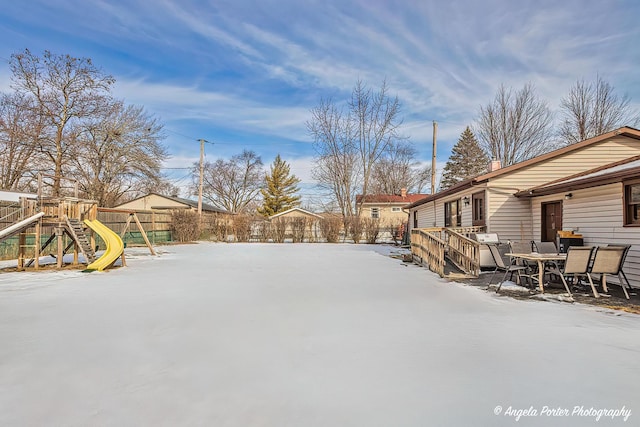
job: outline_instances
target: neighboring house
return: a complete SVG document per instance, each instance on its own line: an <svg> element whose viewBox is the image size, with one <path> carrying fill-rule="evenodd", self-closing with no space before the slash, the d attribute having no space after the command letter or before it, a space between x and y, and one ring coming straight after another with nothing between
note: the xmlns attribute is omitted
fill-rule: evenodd
<svg viewBox="0 0 640 427"><path fill-rule="evenodd" d="M155 193L151 193L119 205L114 208L137 210L162 210L162 211L178 209L186 209L197 210L199 202L174 196L166 196ZM227 211L205 203L202 203L202 211L205 213L211 213L228 214Z"/></svg>
<svg viewBox="0 0 640 427"><path fill-rule="evenodd" d="M483 226L486 232L498 234L501 240L526 241L530 240L555 241L558 230L578 229L587 244L622 243L635 243L635 230L632 223L640 214L634 194L640 194L640 178L636 188L634 180L640 177L636 162L640 161L640 130L624 127L617 130L564 147L523 162L502 168L493 161L487 173L462 182L444 191L422 199L405 207L410 213L410 228ZM630 254L628 263L636 268L638 254ZM636 276L634 286L640 286L640 276Z"/></svg>
<svg viewBox="0 0 640 427"><path fill-rule="evenodd" d="M272 222L279 220L284 220L288 222L286 225L286 236L289 237L293 235L293 222L302 219L306 220L306 224L304 236L305 240L317 240L320 235L320 227L319 223L323 218L322 216L304 209L297 207L272 215L268 219L268 221Z"/></svg>
<svg viewBox="0 0 640 427"><path fill-rule="evenodd" d="M361 217L379 219L381 224L385 226L393 226L401 224L407 221L407 212L402 210L407 205L418 201L428 196L424 194L407 194L404 188L400 195L395 195L379 194L362 196L360 195L356 196L356 204L359 205L362 203Z"/></svg>
<svg viewBox="0 0 640 427"><path fill-rule="evenodd" d="M268 218L271 221L278 218L287 218L291 219L296 218L301 218L299 217L305 218L311 221L316 221L324 219L322 216L301 208L296 207L273 215Z"/></svg>
<svg viewBox="0 0 640 427"><path fill-rule="evenodd" d="M487 232L498 234L502 240L533 240L554 241L557 231L562 229L562 224L558 222L552 224L549 219L552 215L543 216L541 225L534 227L531 202L529 198L517 197L522 191L617 161L640 155L640 130L625 127L542 155L501 169L496 161L492 162L487 173L464 181L444 191L423 198L404 207L409 213L410 219L409 224L410 228L473 226L483 226ZM558 208L557 205L545 205L545 211Z"/></svg>

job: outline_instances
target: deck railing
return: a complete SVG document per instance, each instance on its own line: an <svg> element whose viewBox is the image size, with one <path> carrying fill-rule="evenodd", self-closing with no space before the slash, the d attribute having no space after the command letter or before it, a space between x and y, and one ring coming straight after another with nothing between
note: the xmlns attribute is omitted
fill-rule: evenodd
<svg viewBox="0 0 640 427"><path fill-rule="evenodd" d="M430 229L413 229L411 232L411 248L413 256L418 258L421 264L425 265L432 271L444 278L445 256L445 250L447 243L441 238L442 234L442 229L438 228L432 228Z"/></svg>
<svg viewBox="0 0 640 427"><path fill-rule="evenodd" d="M453 229L447 229L446 231L448 251L448 258L459 268L466 273L478 277L480 272L480 244L476 241L469 238L459 233Z"/></svg>
<svg viewBox="0 0 640 427"><path fill-rule="evenodd" d="M445 255L447 255L450 261L467 274L477 277L480 272L480 244L470 238L471 234L485 231L483 227L477 225L472 227L458 227L452 228L438 227L415 229L411 230L411 248L413 256L419 259L421 263L442 277L446 274L444 268L446 264Z"/></svg>

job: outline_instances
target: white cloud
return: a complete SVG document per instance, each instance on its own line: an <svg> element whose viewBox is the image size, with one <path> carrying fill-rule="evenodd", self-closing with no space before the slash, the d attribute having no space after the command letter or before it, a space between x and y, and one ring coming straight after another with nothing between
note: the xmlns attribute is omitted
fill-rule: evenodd
<svg viewBox="0 0 640 427"><path fill-rule="evenodd" d="M165 120L177 121L182 120L195 120L206 122L210 125L260 134L304 141L309 141L304 122L309 118L309 111L306 107L286 106L279 106L238 96L230 92L225 93L208 91L194 86L183 86L175 84L151 83L141 80L134 80L119 79L115 91L117 96L126 97L127 102L145 106L153 112L160 115Z"/></svg>

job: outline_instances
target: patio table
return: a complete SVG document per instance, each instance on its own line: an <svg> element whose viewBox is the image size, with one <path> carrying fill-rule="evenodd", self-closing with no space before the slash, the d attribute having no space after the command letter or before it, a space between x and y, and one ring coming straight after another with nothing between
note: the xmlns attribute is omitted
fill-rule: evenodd
<svg viewBox="0 0 640 427"><path fill-rule="evenodd" d="M562 261L566 260L566 254L546 253L506 253L505 255L518 259L524 260L532 262L537 262L538 266L538 280L540 291L544 294L544 284L545 262L550 262Z"/></svg>

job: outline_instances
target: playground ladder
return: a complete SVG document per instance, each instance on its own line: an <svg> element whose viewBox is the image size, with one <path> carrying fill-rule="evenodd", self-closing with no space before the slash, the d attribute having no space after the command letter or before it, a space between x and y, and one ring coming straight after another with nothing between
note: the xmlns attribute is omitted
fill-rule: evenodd
<svg viewBox="0 0 640 427"><path fill-rule="evenodd" d="M79 246L83 254L87 260L89 264L95 261L95 253L90 243L84 230L83 224L80 220L73 218L66 218L67 227L69 232L71 236Z"/></svg>

